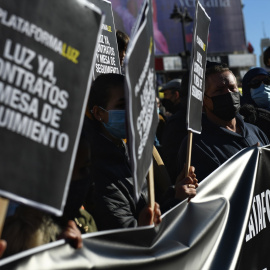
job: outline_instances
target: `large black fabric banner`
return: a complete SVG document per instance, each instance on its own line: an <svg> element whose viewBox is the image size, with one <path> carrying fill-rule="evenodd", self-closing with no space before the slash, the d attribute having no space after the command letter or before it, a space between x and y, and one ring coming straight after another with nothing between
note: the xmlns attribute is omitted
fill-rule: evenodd
<svg viewBox="0 0 270 270"><path fill-rule="evenodd" d="M63 208L74 161L90 86L92 70L92 61L95 55L97 40L103 18L99 9L86 1L62 0L23 0L17 1L1 0L0 5L0 144L0 195L52 212L59 215Z"/></svg>
<svg viewBox="0 0 270 270"><path fill-rule="evenodd" d="M40 247L0 261L1 269L44 269L48 270L61 269L154 269L167 270L171 269L192 270L202 269L221 270L236 269L241 270L252 269L270 269L270 257L268 253L270 249L269 235L270 231L270 185L269 176L270 146L261 148L254 147L245 149L234 156L201 182L197 192L197 196L188 203L184 201L163 215L163 221L156 227L148 227L92 233L84 236L84 247L79 250L75 250L63 241L60 241Z"/></svg>
<svg viewBox="0 0 270 270"><path fill-rule="evenodd" d="M151 1L145 0L142 10L137 22L134 27L134 31L130 42L125 60L126 80L126 97L128 124L128 144L130 152L132 172L133 172L135 192L137 199L152 161L152 153L155 135L158 122L158 116L157 112L155 82L154 59L154 45L152 19L152 8Z"/></svg>
<svg viewBox="0 0 270 270"><path fill-rule="evenodd" d="M116 32L114 23L114 19L112 11L111 3L109 1L101 0L88 0L100 8L105 15L105 20L102 26L102 31L99 37L98 46L96 56L96 61L94 70L94 74L95 78L100 74L109 73L117 73L117 74L121 73L118 49L116 37Z"/></svg>
<svg viewBox="0 0 270 270"><path fill-rule="evenodd" d="M197 133L201 133L201 123L202 107L203 99L205 84L205 74L206 60L208 45L208 34L210 22L210 18L206 13L200 2L197 1L195 26L193 39L192 58L192 63L190 73L189 89L189 93L187 111L187 129Z"/></svg>

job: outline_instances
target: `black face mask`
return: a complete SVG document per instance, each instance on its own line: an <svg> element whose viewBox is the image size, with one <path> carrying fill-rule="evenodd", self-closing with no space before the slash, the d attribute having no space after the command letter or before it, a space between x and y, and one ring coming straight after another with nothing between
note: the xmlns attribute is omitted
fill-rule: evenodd
<svg viewBox="0 0 270 270"><path fill-rule="evenodd" d="M164 106L167 112L173 113L174 109L173 111L174 106L173 102L171 100L167 99L162 99L162 101L161 101L163 106Z"/></svg>
<svg viewBox="0 0 270 270"><path fill-rule="evenodd" d="M229 121L233 119L236 115L238 112L240 108L240 96L239 92L229 92L229 93L212 97L211 97L213 104L213 112L216 116L225 121Z"/></svg>

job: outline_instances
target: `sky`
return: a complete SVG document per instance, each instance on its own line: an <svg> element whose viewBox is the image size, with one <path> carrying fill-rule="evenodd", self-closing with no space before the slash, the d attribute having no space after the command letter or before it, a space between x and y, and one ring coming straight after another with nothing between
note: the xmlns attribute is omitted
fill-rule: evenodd
<svg viewBox="0 0 270 270"><path fill-rule="evenodd" d="M270 0L242 0L244 5L243 12L245 25L246 37L246 41L251 43L254 48L254 52L257 56L257 64L259 67L260 63L259 58L261 54L260 42L262 38L270 38Z"/></svg>

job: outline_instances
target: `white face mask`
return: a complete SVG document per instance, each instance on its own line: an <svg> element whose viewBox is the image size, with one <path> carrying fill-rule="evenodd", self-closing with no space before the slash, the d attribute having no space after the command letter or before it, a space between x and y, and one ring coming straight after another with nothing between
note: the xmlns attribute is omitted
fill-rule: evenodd
<svg viewBox="0 0 270 270"><path fill-rule="evenodd" d="M258 107L268 109L270 108L270 86L262 83L258 88L254 89L251 88L250 93L251 93L251 97L257 105Z"/></svg>

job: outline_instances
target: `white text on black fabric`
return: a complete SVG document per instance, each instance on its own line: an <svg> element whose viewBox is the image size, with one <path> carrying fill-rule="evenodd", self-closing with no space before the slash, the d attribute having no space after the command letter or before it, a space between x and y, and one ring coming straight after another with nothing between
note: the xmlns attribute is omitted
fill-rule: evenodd
<svg viewBox="0 0 270 270"><path fill-rule="evenodd" d="M65 152L68 148L69 142L69 135L60 131L60 125L62 113L68 106L69 93L65 90L60 88L56 85L57 79L54 75L54 62L39 54L29 48L18 43L13 44L12 40L6 39L2 58L0 56L0 128L4 128L41 144L54 148L61 152ZM33 63L34 59L37 63L37 69L35 74Z"/></svg>
<svg viewBox="0 0 270 270"><path fill-rule="evenodd" d="M270 221L270 191L268 188L267 190L262 192L262 193L255 196L254 197L252 201L252 207L247 230L246 239L245 237L247 243L249 241L263 230L266 229L267 225L269 225Z"/></svg>

